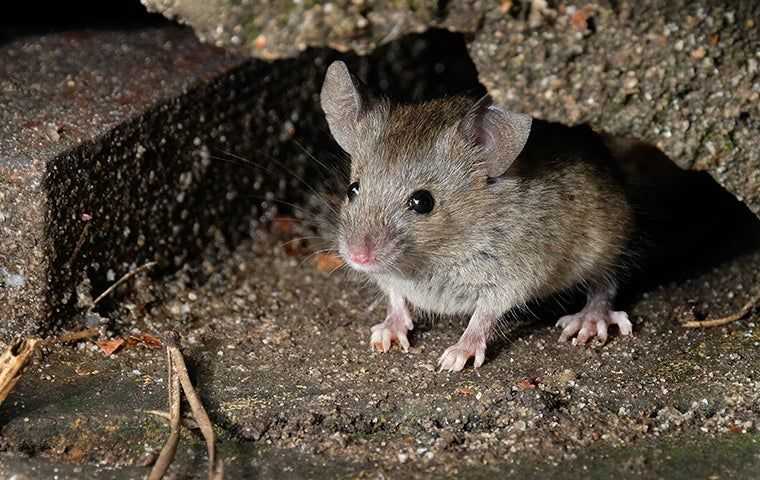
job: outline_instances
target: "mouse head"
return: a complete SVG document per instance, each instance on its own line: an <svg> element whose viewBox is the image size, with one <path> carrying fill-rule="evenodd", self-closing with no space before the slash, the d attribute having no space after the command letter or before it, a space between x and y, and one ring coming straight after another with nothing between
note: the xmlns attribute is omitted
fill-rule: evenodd
<svg viewBox="0 0 760 480"><path fill-rule="evenodd" d="M338 230L338 245L341 255L353 269L371 273L387 273L409 276L459 261L477 240L477 226L485 224L499 200L494 187L523 149L530 131L531 120L529 116L507 112L492 104L489 96L477 101L459 97L405 106L371 98L362 84L352 76L343 62L334 62L328 69L321 93L321 102L331 133L340 146L351 156L351 178L340 214Z"/></svg>

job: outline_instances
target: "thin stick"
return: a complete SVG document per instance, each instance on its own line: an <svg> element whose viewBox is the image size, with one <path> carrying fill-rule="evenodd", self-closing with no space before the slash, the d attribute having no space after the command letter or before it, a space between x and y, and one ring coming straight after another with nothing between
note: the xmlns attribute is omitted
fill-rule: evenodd
<svg viewBox="0 0 760 480"><path fill-rule="evenodd" d="M756 295L751 298L749 302L744 305L738 312L721 318L699 321L689 321L682 324L686 328L706 328L726 325L742 318L747 315L760 300L760 291Z"/></svg>
<svg viewBox="0 0 760 480"><path fill-rule="evenodd" d="M35 351L40 339L32 338L27 338L16 342L7 348L5 352L0 357L0 405L6 399L20 378L23 369L30 359Z"/></svg>
<svg viewBox="0 0 760 480"><path fill-rule="evenodd" d="M45 340L49 342L67 343L71 343L90 338L100 335L100 330L96 327L92 327L83 330L72 332L67 332L62 334L57 337L52 338Z"/></svg>
<svg viewBox="0 0 760 480"><path fill-rule="evenodd" d="M81 232L76 245L69 259L67 264L70 269L72 264L78 255L88 234L91 223L87 222L84 226Z"/></svg>
<svg viewBox="0 0 760 480"><path fill-rule="evenodd" d="M171 420L171 413L157 410L142 410L142 413L153 415L164 419L170 422ZM196 430L200 428L195 421L191 418L182 417L181 422L183 426L189 430Z"/></svg>
<svg viewBox="0 0 760 480"><path fill-rule="evenodd" d="M180 425L180 403L181 397L180 382L173 365L173 357L168 347L167 348L168 382L170 410L169 414L170 418L170 435L161 451L157 460L148 476L148 480L158 480L162 479L172 462L176 453L177 447L179 441Z"/></svg>
<svg viewBox="0 0 760 480"><path fill-rule="evenodd" d="M147 270L151 268L158 263L155 261L151 261L127 273L118 280L96 298L90 308L91 310L96 305L104 298L120 285L133 276L142 271Z"/></svg>
<svg viewBox="0 0 760 480"><path fill-rule="evenodd" d="M194 418L197 423L206 442L208 454L209 466L209 480L221 480L223 477L223 463L221 459L216 457L215 444L215 436L212 424L197 393L192 385L183 357L177 345L178 335L174 332L168 332L165 339L168 351L172 358L172 363L192 412Z"/></svg>

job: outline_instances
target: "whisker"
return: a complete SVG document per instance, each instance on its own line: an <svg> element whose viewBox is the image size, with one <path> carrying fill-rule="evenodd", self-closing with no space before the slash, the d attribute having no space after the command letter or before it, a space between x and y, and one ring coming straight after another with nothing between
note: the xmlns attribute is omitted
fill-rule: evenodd
<svg viewBox="0 0 760 480"><path fill-rule="evenodd" d="M322 201L324 205L334 213L338 213L325 197L324 199L321 193L317 191L314 187L301 177L286 167L280 162L271 159L273 165L279 167L282 171L295 179L306 188L317 198ZM219 151L233 159L244 164L247 164L260 169L272 175L277 175L277 172L261 164L228 151L220 150ZM217 155L210 155L211 158L222 161L226 161L232 163L229 158L221 157Z"/></svg>
<svg viewBox="0 0 760 480"><path fill-rule="evenodd" d="M317 256L317 255L329 253L337 253L337 250L331 248L322 249L316 250L310 253L299 262L297 268L301 269L306 262L311 260Z"/></svg>

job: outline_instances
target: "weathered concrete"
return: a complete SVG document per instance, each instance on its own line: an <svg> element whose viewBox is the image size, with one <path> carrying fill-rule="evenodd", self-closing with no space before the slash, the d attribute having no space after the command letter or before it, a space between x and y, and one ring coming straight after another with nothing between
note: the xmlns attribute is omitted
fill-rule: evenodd
<svg viewBox="0 0 760 480"><path fill-rule="evenodd" d="M128 31L75 31L39 37L19 36L0 49L4 109L0 114L0 296L1 340L66 323L71 313L127 271L152 259L160 260L162 271L172 271L187 262L211 262L215 251L233 246L276 209L275 197L289 203L307 191L300 178L316 183L313 173L320 168L307 151L336 153L317 103L323 69L336 52L316 49L300 58L275 62L251 61L199 43L188 30L167 24ZM410 37L378 50L371 60L349 55L346 59L379 90L412 98L429 97L479 86L460 37L442 32L427 38Z"/></svg>
<svg viewBox="0 0 760 480"><path fill-rule="evenodd" d="M638 137L658 146L683 168L709 171L717 181L760 215L760 91L760 6L759 2L651 1L621 2L617 8L574 1L557 10L549 12L538 28L531 28L523 21L495 11L490 12L469 48L482 81L497 99L509 107L553 120L572 123L589 121L596 128L619 134Z"/></svg>
<svg viewBox="0 0 760 480"><path fill-rule="evenodd" d="M210 1L180 0L140 0L148 9L193 26L201 39L209 43L247 53L259 58L272 59L296 56L310 47L326 47L345 52L351 50L367 55L380 45L396 40L409 33L419 33L431 27L445 27L457 31L473 31L477 28L482 9L477 1L440 2L436 0L367 1L361 0L339 0L331 2L306 1L269 2L216 0Z"/></svg>
<svg viewBox="0 0 760 480"><path fill-rule="evenodd" d="M40 289L71 293L74 282L64 262L76 256L97 292L130 267L151 258L163 259L167 270L180 268L170 281L141 277L125 286L116 301L99 312L107 318L104 336L177 330L194 379L214 421L231 478L469 477L474 478L752 478L758 467L760 341L757 311L730 326L706 331L683 330L677 322L736 311L750 296L759 279L758 224L717 188L689 192L698 198L706 191L718 195L685 205L729 205L728 211L701 209L679 219L692 225L672 247L691 246L688 275L671 276L634 293L625 305L636 325L634 338L613 336L607 346L582 350L555 343L554 314L537 309L537 321L519 317L504 325L508 336L493 347L482 370L450 374L435 372L436 357L459 336L463 319L418 320L409 353L372 354L366 346L368 327L383 315L370 291L338 274L314 271L308 240L281 245L313 230L264 224L278 200L301 200L305 188L294 176L315 180L319 169L291 139L295 138L327 162L333 153L316 104L321 73L335 52L311 50L297 60L235 63L240 60L217 52L219 73L197 79L195 49L206 51L181 30L163 27L131 32L91 32L105 51L144 63L134 70L152 72L153 60L168 50L169 71L151 78L173 83L166 96L142 104L140 98L153 96L162 81L138 83L125 107L109 100L118 86L111 72L129 75L105 58L100 70L110 89L90 80L69 109L80 130L35 131L33 124L16 136L0 135L1 152L27 138L40 138L4 169L2 212L13 210L0 226L21 225L31 234L0 240L43 265ZM161 352L137 345L106 358L93 343L54 346L36 358L0 411L0 477L35 478L141 478L167 436L168 428L144 409L165 409L164 358ZM389 44L369 59L348 58L354 69L383 92L420 98L476 86L461 38L438 32ZM172 473L181 478L204 476L205 449L197 435L185 433ZM73 40L82 41L82 33L12 40L17 50L45 55L57 50L35 47L59 39L58 62ZM23 263L2 263L0 295L31 285ZM97 132L47 156L46 135L65 143L67 131ZM223 150L241 153L266 169L253 169L225 160ZM111 109L128 108L132 101L144 106L100 129ZM101 117L88 125L79 107L88 105ZM34 93L34 75L12 87ZM91 224L80 252L73 255L85 224ZM212 251L236 245L218 264ZM56 111L70 99L64 95L44 108ZM58 82L43 83L45 93L68 83L65 76ZM37 291L27 290L33 305L41 305ZM305 223L313 219L312 212L297 215ZM35 165L38 150L47 164ZM282 161L291 173L278 175ZM17 334L30 326L17 321ZM53 66L39 61L40 73ZM37 97L18 95L26 103Z"/></svg>
<svg viewBox="0 0 760 480"><path fill-rule="evenodd" d="M463 319L417 319L410 352L371 353L367 345L369 326L383 316L383 307L371 307L374 295L348 277L317 270L313 259L283 243L301 235L300 229L261 229L255 245L244 243L221 264L209 269L209 281L197 288L184 271L167 283L137 282L112 315L114 329L122 335L178 330L192 375L216 427L229 478L568 478L751 478L760 466L760 376L760 339L757 313L726 327L704 331L684 330L678 321L735 311L749 298L760 274L759 249L722 264L702 263L690 280L665 284L637 297L627 309L635 323L634 337L613 336L605 347L579 348L557 342L552 313L537 311L536 321L517 317L503 326L507 336L491 348L483 368L450 374L436 371L436 358L461 334ZM166 410L164 352L137 345L106 358L95 344L83 343L76 347L56 347L31 365L9 399L0 408L0 476L24 473L35 479L57 467L60 478L141 478L169 435L166 423L143 410ZM182 478L205 478L205 447L200 436L184 432L172 472ZM713 234L725 234L729 221L694 242L709 248ZM757 233L757 226L735 233Z"/></svg>
<svg viewBox="0 0 760 480"><path fill-rule="evenodd" d="M760 24L760 4L753 0L726 3L713 0L687 1L584 1L548 2L557 8L547 8L544 1L405 1L263 2L227 0L141 0L150 8L192 25L202 39L259 58L282 58L296 55L310 45L367 52L404 33L439 27L468 33L469 48L482 82L500 103L541 117L567 123L590 122L599 129L641 138L658 145L682 167L709 171L718 181L760 216L760 142L756 133L760 127Z"/></svg>
<svg viewBox="0 0 760 480"><path fill-rule="evenodd" d="M199 44L189 32L168 25L131 32L85 31L61 33L38 37L20 36L0 47L0 251L0 338L31 333L63 314L65 306L72 303L73 287L83 279L85 270L94 274L97 285L153 257L175 240L170 234L184 205L177 194L193 194L192 164L201 168L201 148L212 139L212 129L231 128L241 118L224 119L229 109L223 104L206 112L197 106L221 101L224 90L218 78L245 62L242 58L223 54L218 49ZM161 159L170 155L184 160L173 165ZM173 245L175 255L183 256L182 250ZM242 125L234 130L240 135Z"/></svg>

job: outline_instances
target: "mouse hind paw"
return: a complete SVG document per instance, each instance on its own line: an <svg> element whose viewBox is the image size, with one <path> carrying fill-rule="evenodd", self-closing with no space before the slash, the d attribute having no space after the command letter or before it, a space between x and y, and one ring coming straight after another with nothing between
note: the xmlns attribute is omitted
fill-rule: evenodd
<svg viewBox="0 0 760 480"><path fill-rule="evenodd" d="M563 328L558 341L564 342L575 336L574 343L581 345L585 344L591 339L595 337L603 344L608 340L608 327L611 325L616 325L623 336L632 334L632 324L629 319L627 313L620 311L615 311L608 309L588 308L588 306L580 312L572 315L567 315L560 318L555 325Z"/></svg>

